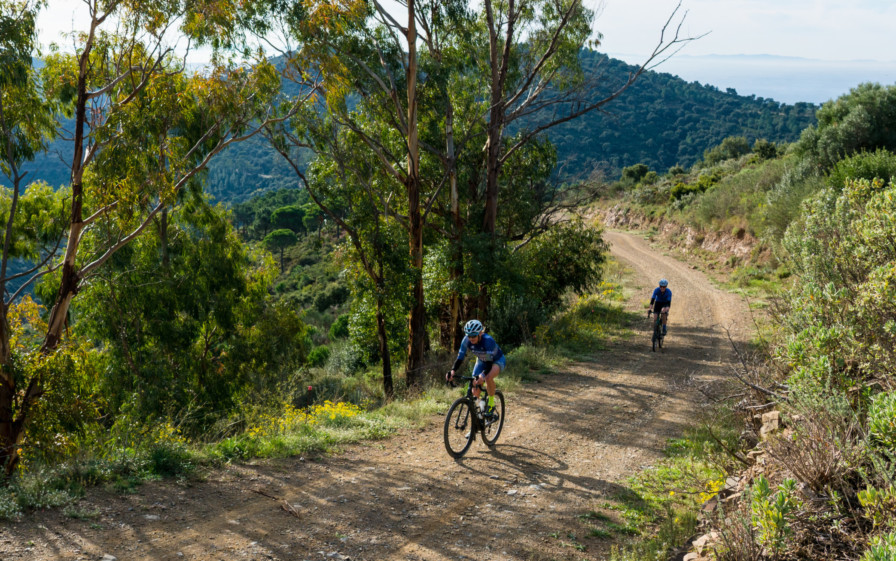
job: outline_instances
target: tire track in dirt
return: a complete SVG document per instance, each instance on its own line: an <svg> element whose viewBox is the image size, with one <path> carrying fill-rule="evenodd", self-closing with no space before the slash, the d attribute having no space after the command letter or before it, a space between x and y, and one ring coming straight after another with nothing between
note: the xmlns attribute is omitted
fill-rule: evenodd
<svg viewBox="0 0 896 561"><path fill-rule="evenodd" d="M409 430L387 440L352 445L333 457L255 462L215 471L204 480L181 485L172 482L148 483L129 496L94 488L78 507L98 514L90 519L72 519L57 511L33 513L18 522L0 525L0 560L95 560L109 554L123 561L212 560L409 560L444 561L462 559L519 561L602 559L612 542L586 536L586 527L579 517L625 489L624 477L657 461L668 438L678 436L694 418L696 394L686 383L691 378L706 380L722 376L733 359L722 326L732 326L735 339L746 333L746 306L736 297L717 290L702 273L651 248L644 240L625 233L605 232L615 256L635 270L636 294L628 308L646 316L645 302L659 277L669 278L674 297L666 353L651 353L647 317L629 340L614 342L605 350L508 396L507 422L497 446L490 451L477 441L462 461L452 461L443 449L440 416L421 430ZM283 510L284 500L296 514Z"/></svg>

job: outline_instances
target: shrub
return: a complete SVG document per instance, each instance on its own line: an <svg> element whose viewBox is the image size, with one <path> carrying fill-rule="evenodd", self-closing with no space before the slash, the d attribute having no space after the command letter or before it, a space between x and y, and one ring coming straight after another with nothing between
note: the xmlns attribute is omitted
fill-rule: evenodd
<svg viewBox="0 0 896 561"><path fill-rule="evenodd" d="M330 356L330 349L326 346L316 346L308 354L307 362L309 365L317 367L322 366L327 362Z"/></svg>
<svg viewBox="0 0 896 561"><path fill-rule="evenodd" d="M758 537L760 543L773 552L775 559L785 546L787 537L792 533L791 524L794 512L800 506L795 491L795 481L791 479L785 479L773 494L766 478L760 474L753 486L751 496L751 512L753 524L759 529Z"/></svg>
<svg viewBox="0 0 896 561"><path fill-rule="evenodd" d="M754 144L752 150L756 157L762 160L767 160L776 158L778 155L778 150L776 145L774 142L770 142L764 139L757 139Z"/></svg>
<svg viewBox="0 0 896 561"><path fill-rule="evenodd" d="M896 561L896 532L892 532L886 535L877 537L871 540L870 546L863 555L861 561Z"/></svg>
<svg viewBox="0 0 896 561"><path fill-rule="evenodd" d="M180 476L190 474L194 469L194 465L190 454L185 445L175 442L160 442L151 447L148 453L148 465L152 472L158 475L165 476Z"/></svg>
<svg viewBox="0 0 896 561"><path fill-rule="evenodd" d="M509 294L504 296L493 306L488 329L503 346L509 348L531 341L534 330L547 319L547 313L539 300L533 298Z"/></svg>
<svg viewBox="0 0 896 561"><path fill-rule="evenodd" d="M346 339L349 335L349 317L346 313L338 317L330 327L328 335L330 340L334 341L338 339Z"/></svg>
<svg viewBox="0 0 896 561"><path fill-rule="evenodd" d="M873 152L862 152L856 155L843 159L836 164L828 177L828 183L836 190L841 190L848 180L864 179L870 181L877 179L887 182L896 177L896 155L884 149L879 149Z"/></svg>
<svg viewBox="0 0 896 561"><path fill-rule="evenodd" d="M717 146L704 151L704 165L710 166L725 160L736 158L751 152L751 148L748 141L745 137L727 137Z"/></svg>
<svg viewBox="0 0 896 561"><path fill-rule="evenodd" d="M896 391L877 394L872 400L868 413L869 430L873 443L885 452L896 453Z"/></svg>
<svg viewBox="0 0 896 561"><path fill-rule="evenodd" d="M623 180L633 184L639 182L648 172L648 166L642 163L622 168L621 176Z"/></svg>
<svg viewBox="0 0 896 561"><path fill-rule="evenodd" d="M345 375L351 375L360 371L366 366L363 353L355 344L350 341L345 341L331 345L326 367L329 372Z"/></svg>

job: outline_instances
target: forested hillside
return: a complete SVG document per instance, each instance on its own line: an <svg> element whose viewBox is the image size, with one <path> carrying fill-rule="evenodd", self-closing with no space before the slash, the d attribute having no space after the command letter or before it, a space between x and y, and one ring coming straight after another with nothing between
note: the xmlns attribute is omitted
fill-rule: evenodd
<svg viewBox="0 0 896 561"><path fill-rule="evenodd" d="M751 143L759 138L779 143L796 140L803 129L814 123L817 106L809 103L783 104L773 100L740 95L732 90L722 92L714 86L685 81L677 77L663 72L661 65L658 71L645 72L629 89L602 112L594 112L553 129L548 136L558 149L558 172L565 177L584 179L594 170L604 171L607 178L617 178L623 167L643 162L652 169L662 172L676 165L689 167L701 158L704 151L717 145L728 136L745 136ZM588 74L606 76L605 92L625 76L634 71L635 67L593 51L582 51L583 66Z"/></svg>
<svg viewBox="0 0 896 561"><path fill-rule="evenodd" d="M751 142L760 138L777 143L795 141L803 129L814 122L816 106L808 103L789 105L766 99L740 95L732 91L721 91L714 86L685 81L661 70L645 72L630 88L602 112L594 112L549 130L545 136L556 146L558 163L556 172L563 181L585 179L596 170L611 178L617 177L623 167L641 163L661 172L675 165L688 167L701 158L705 150L720 143L726 136L745 136ZM299 187L292 170L264 138L253 138L228 148L208 165L207 191L221 202L241 202L261 192ZM581 51L582 68L588 78L600 78L601 87L592 93L595 99L610 92L637 69L633 66L588 49ZM71 150L71 143L58 140L34 160L32 179L41 179L54 186L66 184L69 179L64 159ZM520 124L521 128L538 125L537 119L529 119Z"/></svg>

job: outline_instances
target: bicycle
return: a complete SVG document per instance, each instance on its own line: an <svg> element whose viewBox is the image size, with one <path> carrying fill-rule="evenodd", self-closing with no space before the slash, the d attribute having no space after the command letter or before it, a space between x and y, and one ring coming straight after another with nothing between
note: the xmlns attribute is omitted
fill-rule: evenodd
<svg viewBox="0 0 896 561"><path fill-rule="evenodd" d="M662 352L664 352L663 347L663 340L664 338L662 320L662 313L656 314L655 313L656 319L653 326L652 341L652 351L656 352L658 346ZM652 310L648 312L648 319L653 312Z"/></svg>
<svg viewBox="0 0 896 561"><path fill-rule="evenodd" d="M466 393L463 397L457 399L450 407L445 418L443 434L446 449L453 458L458 459L467 452L475 439L476 432L480 433L483 441L489 448L494 447L503 428L505 417L505 402L503 394L499 390L495 392L495 409L494 416L490 418L485 414L486 403L484 397L487 393L484 387L480 388L480 399L473 398L473 376L456 376L453 380L469 381ZM452 387L457 387L452 381L448 381Z"/></svg>

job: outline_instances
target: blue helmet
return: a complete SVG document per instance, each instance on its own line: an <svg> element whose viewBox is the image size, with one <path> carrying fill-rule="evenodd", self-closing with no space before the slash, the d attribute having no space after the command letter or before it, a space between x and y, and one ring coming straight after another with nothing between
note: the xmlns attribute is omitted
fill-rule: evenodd
<svg viewBox="0 0 896 561"><path fill-rule="evenodd" d="M668 280L664 279L663 279L659 281L659 286L662 287L667 287L668 285Z"/></svg>
<svg viewBox="0 0 896 561"><path fill-rule="evenodd" d="M481 334L484 330L484 326L479 320L473 319L467 322L464 327L464 333L468 336L475 336Z"/></svg>

